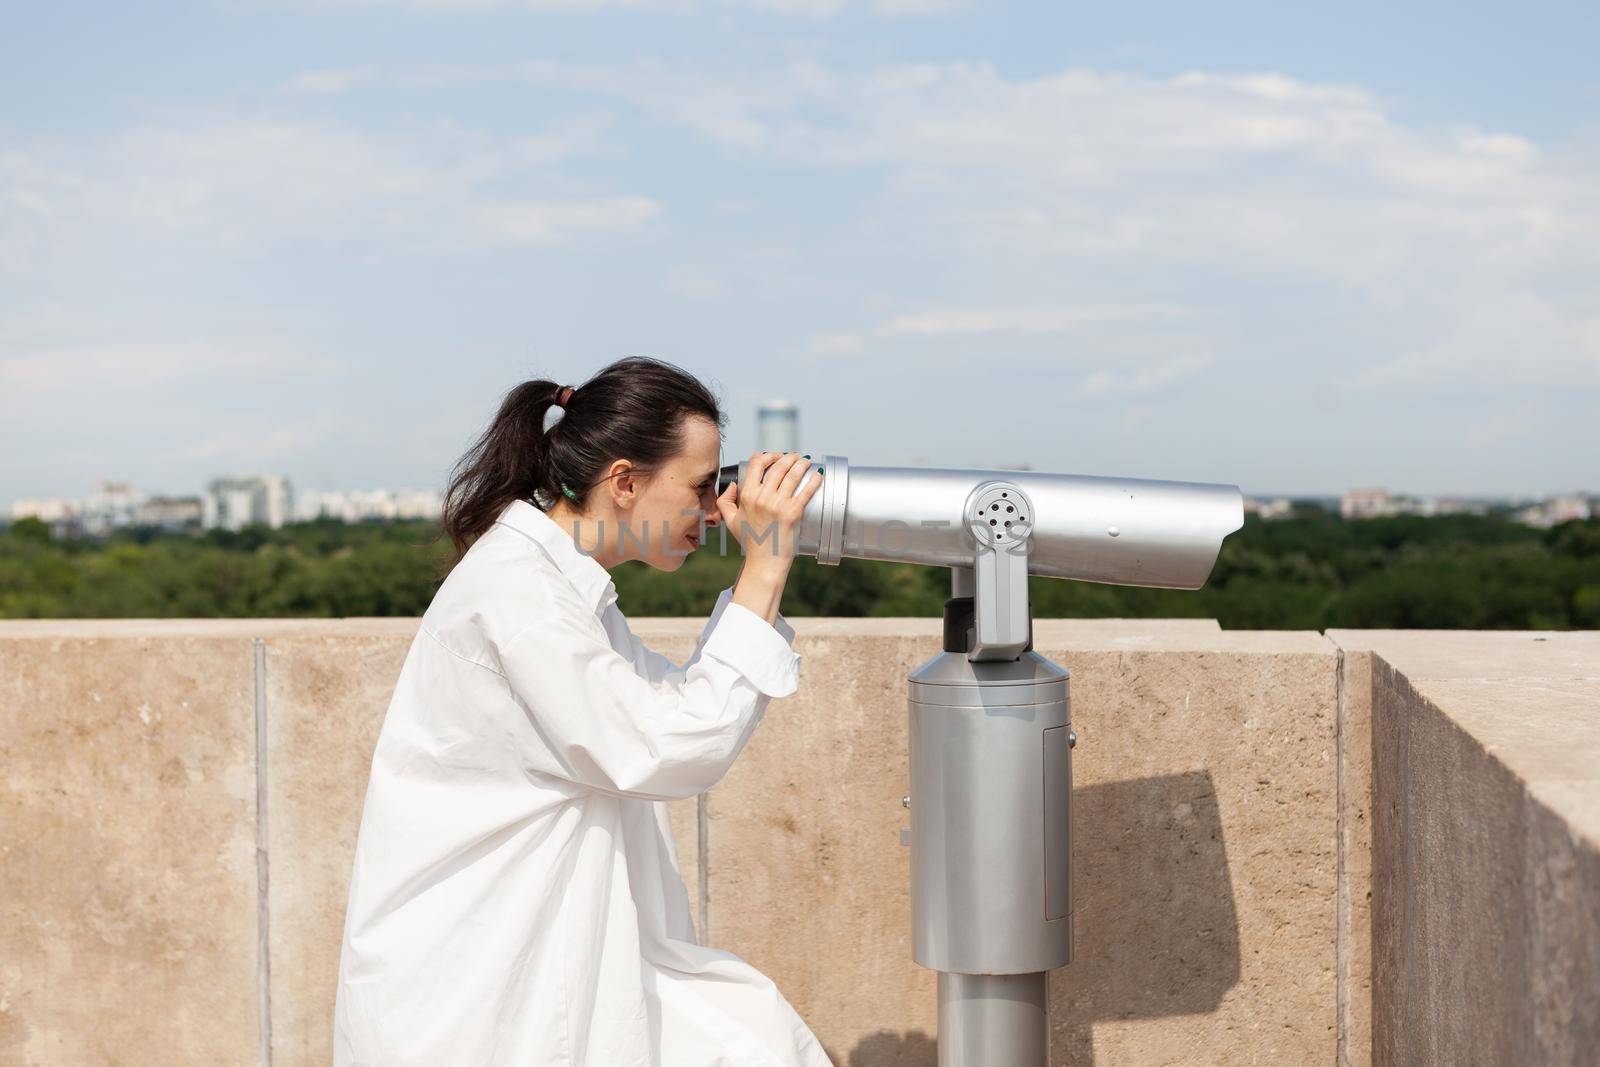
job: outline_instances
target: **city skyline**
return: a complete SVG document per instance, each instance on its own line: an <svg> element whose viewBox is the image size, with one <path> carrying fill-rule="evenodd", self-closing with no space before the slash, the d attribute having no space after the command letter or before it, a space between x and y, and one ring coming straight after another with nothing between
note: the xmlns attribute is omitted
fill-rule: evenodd
<svg viewBox="0 0 1600 1067"><path fill-rule="evenodd" d="M55 514L62 508L94 511L96 499L111 494L164 504L199 503L217 492L218 485L234 481L281 481L288 508L297 522L307 519L311 511L350 506L349 502L385 498L392 504L398 500L414 502L401 508L415 510L417 501L427 496L439 501L445 486L300 486L295 477L281 472L234 472L212 476L204 487L147 489L133 479L96 479L97 491L81 498L60 494L0 501L0 524L20 510L41 509ZM1435 505L1446 505L1440 514L1452 513L1458 505L1516 507L1528 504L1591 499L1600 507L1600 492L1579 488L1543 494L1435 494L1368 486L1348 488L1338 493L1309 493L1274 491L1243 491L1248 510L1264 510L1255 505L1285 505L1295 501L1337 506L1346 519L1385 514L1435 514ZM995 470L1026 470L1028 466L1010 465Z"/></svg>
<svg viewBox="0 0 1600 1067"><path fill-rule="evenodd" d="M440 486L510 387L535 376L575 385L615 358L642 353L676 362L709 383L727 408L729 456L749 454L759 404L782 395L804 410L804 448L878 466L988 467L1237 484L1248 494L1334 497L1361 485L1435 496L1548 497L1600 484L1600 74L1589 55L1600 15L1579 3L1499 11L1357 3L1322 12L1251 3L1225 12L1166 2L1135 12L944 0L619 3L249 0L243 3L32 5L10 17L0 62L0 501L69 494L105 476L196 487L220 470L287 470L300 484Z"/></svg>

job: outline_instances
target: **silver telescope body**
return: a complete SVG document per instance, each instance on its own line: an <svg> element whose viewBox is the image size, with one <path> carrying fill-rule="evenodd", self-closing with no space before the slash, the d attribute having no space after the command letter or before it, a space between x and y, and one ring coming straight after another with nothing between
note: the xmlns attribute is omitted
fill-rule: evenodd
<svg viewBox="0 0 1600 1067"><path fill-rule="evenodd" d="M974 565L976 553L966 506L975 487L991 482L1015 483L1035 507L1027 566L1029 574L1110 584L1196 590L1205 584L1225 536L1243 524L1242 496L1237 486L1023 471L910 467L852 467L843 456L827 456L818 464L824 468L823 485L808 503L797 533L797 553L816 557L819 563L836 564L843 558L961 567ZM749 460L722 468L718 493L731 481L744 482Z"/></svg>
<svg viewBox="0 0 1600 1067"><path fill-rule="evenodd" d="M1071 962L1075 938L1071 842L1071 756L1077 740L1070 724L1069 671L1034 651L1028 593L1030 574L1130 586L1195 589L1205 584L1225 537L1243 524L1243 499L1237 486L1004 470L852 467L844 456L826 456L822 487L807 501L794 551L836 566L844 557L951 567L953 595L944 603L944 649L908 675L912 952L915 962L938 972L939 1067L1043 1067L1047 1060L1047 973ZM721 468L719 490L748 473L748 461ZM741 531L740 544L765 531Z"/></svg>

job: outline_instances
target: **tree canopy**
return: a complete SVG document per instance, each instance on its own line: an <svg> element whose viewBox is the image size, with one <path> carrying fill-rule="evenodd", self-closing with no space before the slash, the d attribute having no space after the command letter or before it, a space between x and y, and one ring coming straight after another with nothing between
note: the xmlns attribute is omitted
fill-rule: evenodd
<svg viewBox="0 0 1600 1067"><path fill-rule="evenodd" d="M1225 542L1207 586L1199 591L1149 590L1034 577L1029 585L1035 617L1214 617L1229 629L1421 628L1548 629L1600 627L1600 519L1537 530L1495 516L1406 517L1345 521L1319 509L1301 508L1292 518L1264 522L1253 516ZM433 522L345 524L330 520L191 535L126 529L103 541L57 541L39 520L22 519L0 533L0 618L418 616L429 606L451 553ZM786 616L938 616L949 591L948 569L852 560L826 568L803 556L792 570L783 605ZM717 591L735 580L740 558L730 538L728 555L718 554L715 539L671 575L632 561L614 572L621 607L629 616L704 616Z"/></svg>

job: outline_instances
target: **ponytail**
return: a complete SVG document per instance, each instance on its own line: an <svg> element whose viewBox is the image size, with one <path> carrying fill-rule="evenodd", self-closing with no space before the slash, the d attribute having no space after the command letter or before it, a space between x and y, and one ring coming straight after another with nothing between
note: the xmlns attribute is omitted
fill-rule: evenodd
<svg viewBox="0 0 1600 1067"><path fill-rule="evenodd" d="M678 366L648 357L628 357L611 364L572 392L560 418L546 430L546 415L556 406L563 386L545 378L523 382L506 393L493 420L453 469L444 499L440 523L453 544L455 556L445 567L453 567L477 539L487 532L507 505L520 498L546 510L562 497L580 511L612 462L627 457L641 474L652 474L681 450L685 419L696 416L710 419L721 432L726 420L714 396L702 383Z"/></svg>

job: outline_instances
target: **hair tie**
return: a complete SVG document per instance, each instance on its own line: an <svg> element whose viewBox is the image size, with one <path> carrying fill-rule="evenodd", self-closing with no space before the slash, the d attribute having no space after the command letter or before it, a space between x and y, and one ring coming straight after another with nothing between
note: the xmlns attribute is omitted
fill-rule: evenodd
<svg viewBox="0 0 1600 1067"><path fill-rule="evenodd" d="M565 417L566 408L575 390L572 386L559 387L556 396L546 410L543 417L543 430L547 433Z"/></svg>
<svg viewBox="0 0 1600 1067"><path fill-rule="evenodd" d="M574 387L566 386L559 389L555 405L565 410L572 396L575 391ZM578 494L563 481L558 483L563 494L574 501L578 500ZM550 425L547 421L547 430Z"/></svg>

